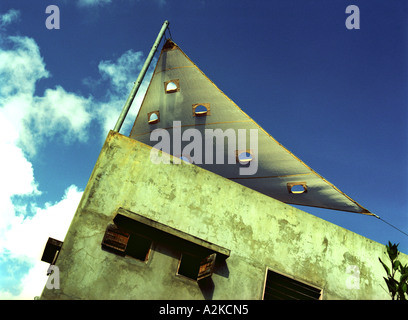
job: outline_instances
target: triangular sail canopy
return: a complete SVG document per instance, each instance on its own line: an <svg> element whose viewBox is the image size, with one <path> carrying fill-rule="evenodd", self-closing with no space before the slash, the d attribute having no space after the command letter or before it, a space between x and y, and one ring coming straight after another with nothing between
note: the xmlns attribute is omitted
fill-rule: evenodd
<svg viewBox="0 0 408 320"><path fill-rule="evenodd" d="M156 129L166 129L172 140L180 141L184 133L191 138L181 141L181 148L170 146L170 154L186 159L193 159L194 164L286 203L345 211L372 215L371 213L349 197L309 167L279 143L244 112L213 83L187 56L174 42L168 39L163 47L153 75L129 137L155 147L159 141L151 141L151 132ZM198 138L187 129L197 129L203 138L201 149L205 150L206 129L218 129L231 133L232 128L236 138L235 145L236 161L232 164L228 164L229 139L224 140L223 156L224 164L217 163L217 151L214 143L211 162L203 152L202 157L197 157L197 150L183 154L185 147ZM250 137L250 129L255 129L258 134L257 152L253 152ZM257 169L255 174L247 175L240 174L242 167L255 164L256 160ZM243 147L238 144L239 129L245 129L246 143ZM173 128L173 121L180 121L179 126ZM202 158L202 163L196 160ZM244 158L240 160L240 153Z"/></svg>

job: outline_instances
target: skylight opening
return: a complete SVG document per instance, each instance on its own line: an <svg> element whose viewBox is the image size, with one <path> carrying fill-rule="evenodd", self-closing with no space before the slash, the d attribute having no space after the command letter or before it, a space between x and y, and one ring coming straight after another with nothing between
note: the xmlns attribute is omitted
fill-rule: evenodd
<svg viewBox="0 0 408 320"><path fill-rule="evenodd" d="M167 92L173 91L177 90L178 87L177 86L174 82L171 82L167 84L166 89Z"/></svg>
<svg viewBox="0 0 408 320"><path fill-rule="evenodd" d="M254 158L253 154L251 150L237 150L236 153L236 159L238 163L242 166L249 166L250 162L254 160Z"/></svg>
<svg viewBox="0 0 408 320"><path fill-rule="evenodd" d="M203 104L194 104L193 107L193 116L200 117L210 115L210 104L206 103L201 103Z"/></svg>
<svg viewBox="0 0 408 320"><path fill-rule="evenodd" d="M253 160L252 154L249 152L243 152L238 155L238 159L241 164L245 164Z"/></svg>
<svg viewBox="0 0 408 320"><path fill-rule="evenodd" d="M307 192L307 186L305 182L294 182L292 183L288 183L287 186L289 193L294 194L302 194Z"/></svg>
<svg viewBox="0 0 408 320"><path fill-rule="evenodd" d="M159 111L156 111L148 113L148 123L150 124L154 124L159 122L160 118L160 116Z"/></svg>
<svg viewBox="0 0 408 320"><path fill-rule="evenodd" d="M200 105L196 107L195 110L195 115L198 116L205 115L208 111L206 107L202 105Z"/></svg>
<svg viewBox="0 0 408 320"><path fill-rule="evenodd" d="M174 80L170 80L164 83L165 93L169 94L170 93L174 93L180 91L179 80L177 79L172 79Z"/></svg>

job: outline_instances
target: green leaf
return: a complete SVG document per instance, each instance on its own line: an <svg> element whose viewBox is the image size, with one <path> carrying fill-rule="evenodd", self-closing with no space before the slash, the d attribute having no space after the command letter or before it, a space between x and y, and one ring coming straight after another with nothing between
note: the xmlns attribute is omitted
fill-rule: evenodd
<svg viewBox="0 0 408 320"><path fill-rule="evenodd" d="M401 264L399 260L396 260L394 263L393 269L395 270L399 270L398 269Z"/></svg>
<svg viewBox="0 0 408 320"><path fill-rule="evenodd" d="M396 293L398 288L398 284L396 283L395 279L391 278L386 278L384 277L385 280L388 288L390 292L394 294Z"/></svg>
<svg viewBox="0 0 408 320"><path fill-rule="evenodd" d="M397 299L400 300L406 300L405 294L407 291L407 285L405 283L398 285L398 292Z"/></svg>
<svg viewBox="0 0 408 320"><path fill-rule="evenodd" d="M401 274L400 281L400 283L406 283L406 282L408 278L408 271L407 273Z"/></svg>
<svg viewBox="0 0 408 320"><path fill-rule="evenodd" d="M394 261L397 258L398 254L398 252L395 246L395 245L391 247L388 252L389 258L392 260L390 261Z"/></svg>
<svg viewBox="0 0 408 320"><path fill-rule="evenodd" d="M388 278L383 277L387 285L389 292L392 293L393 291L390 285L389 280Z"/></svg>
<svg viewBox="0 0 408 320"><path fill-rule="evenodd" d="M398 245L400 244L391 244L389 241L387 247L386 245L388 255L391 260L392 261L396 259L399 254L398 249Z"/></svg>
<svg viewBox="0 0 408 320"><path fill-rule="evenodd" d="M384 264L380 258L379 259L379 260L383 266L387 273L387 275L390 275L390 270L385 263Z"/></svg>
<svg viewBox="0 0 408 320"><path fill-rule="evenodd" d="M400 270L401 274L403 274L408 273L408 265L402 266L404 265L401 265Z"/></svg>

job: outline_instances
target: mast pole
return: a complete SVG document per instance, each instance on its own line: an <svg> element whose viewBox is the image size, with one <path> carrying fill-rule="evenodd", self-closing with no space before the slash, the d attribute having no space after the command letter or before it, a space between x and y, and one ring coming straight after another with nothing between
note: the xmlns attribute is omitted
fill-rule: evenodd
<svg viewBox="0 0 408 320"><path fill-rule="evenodd" d="M155 54L163 36L170 22L166 20L163 24L160 31L142 68L136 81L124 106L115 126L113 131L119 132L130 108L137 92L149 67L154 55Z"/></svg>

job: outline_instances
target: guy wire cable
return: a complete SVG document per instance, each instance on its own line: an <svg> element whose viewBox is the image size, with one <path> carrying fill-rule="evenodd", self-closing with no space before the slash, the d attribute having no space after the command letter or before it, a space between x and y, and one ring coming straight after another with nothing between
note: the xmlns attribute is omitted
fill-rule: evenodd
<svg viewBox="0 0 408 320"><path fill-rule="evenodd" d="M374 216L374 217L378 218L378 219L392 227L405 235L408 236L408 234L405 232L401 230L395 226L383 219L377 215L373 214Z"/></svg>

